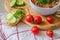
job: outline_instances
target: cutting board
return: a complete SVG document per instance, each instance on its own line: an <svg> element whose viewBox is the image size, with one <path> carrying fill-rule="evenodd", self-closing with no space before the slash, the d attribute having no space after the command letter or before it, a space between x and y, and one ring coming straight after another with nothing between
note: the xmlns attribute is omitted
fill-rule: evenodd
<svg viewBox="0 0 60 40"><path fill-rule="evenodd" d="M55 29L59 28L60 24L60 21L58 17L57 19L55 15L56 13L53 15L50 16L54 17L54 22L51 24L46 21L46 16L41 15L33 10L30 5L29 2L29 0L22 0L24 1L26 5L24 7L16 6L15 6L11 8L9 5L12 0L5 0L5 1L4 5L6 10L8 11L6 12L10 12L15 11L15 10L20 8L24 8L26 12L24 13L26 14L22 21L26 23L27 25L32 26L30 27L36 26L40 29L45 30L51 29ZM41 24L37 25L39 24L29 23L25 20L26 15L27 15L30 14L34 16L41 16L43 20L43 21Z"/></svg>

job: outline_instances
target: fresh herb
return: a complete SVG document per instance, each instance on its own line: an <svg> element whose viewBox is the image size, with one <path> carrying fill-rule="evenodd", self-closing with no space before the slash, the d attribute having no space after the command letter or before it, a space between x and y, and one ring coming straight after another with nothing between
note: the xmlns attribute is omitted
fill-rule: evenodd
<svg viewBox="0 0 60 40"><path fill-rule="evenodd" d="M39 4L40 3L49 4L50 2L50 0L37 0Z"/></svg>
<svg viewBox="0 0 60 40"><path fill-rule="evenodd" d="M44 1L42 0L36 0L39 2L37 3L42 3Z"/></svg>
<svg viewBox="0 0 60 40"><path fill-rule="evenodd" d="M23 12L23 11L19 9L19 10L16 11L14 15L17 19L18 18L22 17L24 13Z"/></svg>
<svg viewBox="0 0 60 40"><path fill-rule="evenodd" d="M50 0L43 0L44 5L45 4L49 4L50 2Z"/></svg>

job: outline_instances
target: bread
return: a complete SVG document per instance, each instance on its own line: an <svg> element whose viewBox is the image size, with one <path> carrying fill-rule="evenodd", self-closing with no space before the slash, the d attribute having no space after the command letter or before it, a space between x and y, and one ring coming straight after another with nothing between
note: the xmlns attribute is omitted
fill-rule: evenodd
<svg viewBox="0 0 60 40"><path fill-rule="evenodd" d="M22 6L24 7L17 6L11 7L9 6L11 1L13 0L5 0L4 2L4 6L7 12L11 12L17 10L15 9L24 8L26 7L27 8L26 6L28 6L28 5ZM22 0L24 1L26 0Z"/></svg>
<svg viewBox="0 0 60 40"><path fill-rule="evenodd" d="M60 20L58 20L58 18L56 18L54 15L51 15L52 17L54 17L55 20L54 20L54 23L51 24L46 21L46 17L45 16L43 16L34 11L36 12L30 7L30 5L29 5L29 0L23 0L27 4L23 7L24 9L29 9L29 10L26 10L26 13L25 14L26 14L25 17L21 20L26 23L27 25L31 26L32 28L33 26L37 26L39 29L42 29L42 30L55 29L55 28L59 28L60 25ZM27 14L30 14L34 16L41 16L43 20L43 22L40 25L37 25L37 24L32 24L32 23L29 23L25 20L25 18ZM12 8L9 6L9 4L11 0L5 0L5 5L4 6L5 6L5 8L8 12L11 12L19 8L21 8L21 7L16 6ZM19 22L19 20L16 23L12 24L12 25L17 24ZM10 23L9 25L11 25ZM8 23L7 24L8 24Z"/></svg>
<svg viewBox="0 0 60 40"><path fill-rule="evenodd" d="M7 22L5 23L9 26L14 26L18 24L20 20L21 19L17 20L15 23L11 23Z"/></svg>

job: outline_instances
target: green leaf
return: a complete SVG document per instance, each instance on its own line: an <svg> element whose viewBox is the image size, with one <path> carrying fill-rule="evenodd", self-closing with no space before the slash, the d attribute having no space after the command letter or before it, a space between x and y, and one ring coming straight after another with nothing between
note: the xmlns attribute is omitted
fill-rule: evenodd
<svg viewBox="0 0 60 40"><path fill-rule="evenodd" d="M43 0L44 4L49 4L50 2L50 0Z"/></svg>
<svg viewBox="0 0 60 40"><path fill-rule="evenodd" d="M42 3L44 1L42 0L36 0L39 2L37 3Z"/></svg>
<svg viewBox="0 0 60 40"><path fill-rule="evenodd" d="M15 17L17 18L21 18L23 15L24 14L22 10L17 10L14 14Z"/></svg>

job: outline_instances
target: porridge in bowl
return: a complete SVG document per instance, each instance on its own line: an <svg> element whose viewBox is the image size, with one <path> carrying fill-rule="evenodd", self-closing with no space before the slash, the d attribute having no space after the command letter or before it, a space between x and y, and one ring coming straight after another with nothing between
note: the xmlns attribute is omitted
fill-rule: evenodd
<svg viewBox="0 0 60 40"><path fill-rule="evenodd" d="M32 1L36 6L46 8L51 8L58 4L60 0L32 0Z"/></svg>

